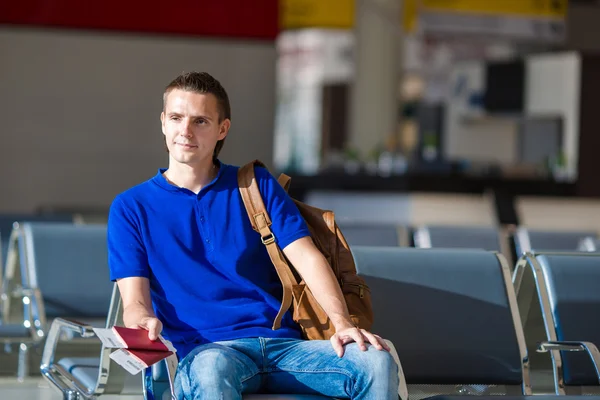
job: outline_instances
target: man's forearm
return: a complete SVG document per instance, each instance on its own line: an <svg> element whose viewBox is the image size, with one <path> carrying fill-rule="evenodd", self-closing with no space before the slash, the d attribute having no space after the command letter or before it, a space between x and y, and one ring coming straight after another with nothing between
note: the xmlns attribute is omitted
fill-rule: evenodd
<svg viewBox="0 0 600 400"><path fill-rule="evenodd" d="M308 257L304 260L301 275L317 301L331 320L336 330L337 331L354 326L350 318L347 306L338 282L326 259L319 253Z"/></svg>

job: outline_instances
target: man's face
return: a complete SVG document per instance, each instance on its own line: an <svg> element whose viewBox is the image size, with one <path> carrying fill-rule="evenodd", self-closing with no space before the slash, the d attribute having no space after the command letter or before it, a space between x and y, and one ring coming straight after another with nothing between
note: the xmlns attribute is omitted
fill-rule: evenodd
<svg viewBox="0 0 600 400"><path fill-rule="evenodd" d="M171 158L182 164L196 164L212 157L216 143L226 137L230 126L230 121L226 119L219 123L219 111L218 102L215 96L211 94L201 94L175 89L168 94L164 112L161 115L162 129Z"/></svg>

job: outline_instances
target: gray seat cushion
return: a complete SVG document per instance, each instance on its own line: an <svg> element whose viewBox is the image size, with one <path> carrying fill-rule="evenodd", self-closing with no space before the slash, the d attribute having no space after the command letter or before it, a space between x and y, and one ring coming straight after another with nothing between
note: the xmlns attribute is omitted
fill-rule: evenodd
<svg viewBox="0 0 600 400"><path fill-rule="evenodd" d="M63 358L57 363L61 366L68 372L72 374L74 378L78 380L82 386L83 386L92 392L95 387L98 379L99 367L100 358L91 358L73 357L71 358Z"/></svg>

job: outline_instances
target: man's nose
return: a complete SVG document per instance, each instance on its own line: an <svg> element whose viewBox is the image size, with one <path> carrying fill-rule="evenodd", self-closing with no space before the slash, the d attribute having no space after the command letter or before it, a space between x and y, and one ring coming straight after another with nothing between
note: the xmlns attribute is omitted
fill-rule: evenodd
<svg viewBox="0 0 600 400"><path fill-rule="evenodd" d="M188 138L192 136L191 122L187 121L189 122L184 123L182 127L182 131L179 133L183 136L188 137Z"/></svg>

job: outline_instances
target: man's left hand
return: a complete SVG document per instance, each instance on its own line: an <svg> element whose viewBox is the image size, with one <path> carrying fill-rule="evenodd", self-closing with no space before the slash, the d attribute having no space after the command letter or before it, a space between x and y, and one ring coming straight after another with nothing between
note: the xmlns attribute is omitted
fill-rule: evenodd
<svg viewBox="0 0 600 400"><path fill-rule="evenodd" d="M371 344L377 349L390 351L389 347L384 340L379 336L367 331L367 330L354 327L350 327L338 331L329 339L338 357L342 357L344 353L344 346L349 343L356 342L359 348L363 351L367 351L367 344Z"/></svg>

